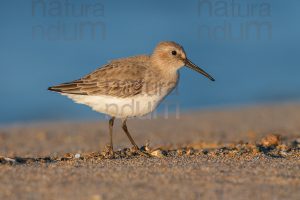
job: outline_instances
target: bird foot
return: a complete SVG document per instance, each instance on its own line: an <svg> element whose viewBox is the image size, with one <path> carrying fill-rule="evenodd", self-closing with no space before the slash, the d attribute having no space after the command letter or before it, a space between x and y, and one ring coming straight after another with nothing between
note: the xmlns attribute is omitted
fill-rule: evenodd
<svg viewBox="0 0 300 200"><path fill-rule="evenodd" d="M148 153L144 151L137 146L133 146L131 149L132 152L137 154L141 156L147 157L151 157Z"/></svg>
<svg viewBox="0 0 300 200"><path fill-rule="evenodd" d="M103 154L105 158L114 158L114 154L113 147L110 145L106 145L104 151L101 153Z"/></svg>

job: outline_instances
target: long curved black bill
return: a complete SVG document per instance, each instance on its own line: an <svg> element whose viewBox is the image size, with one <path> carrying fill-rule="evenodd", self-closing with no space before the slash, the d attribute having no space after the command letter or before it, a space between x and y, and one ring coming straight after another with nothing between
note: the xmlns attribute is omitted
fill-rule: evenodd
<svg viewBox="0 0 300 200"><path fill-rule="evenodd" d="M215 79L202 69L193 63L188 59L186 59L185 62L185 66L187 66L189 68L194 70L210 79L211 81L215 81Z"/></svg>

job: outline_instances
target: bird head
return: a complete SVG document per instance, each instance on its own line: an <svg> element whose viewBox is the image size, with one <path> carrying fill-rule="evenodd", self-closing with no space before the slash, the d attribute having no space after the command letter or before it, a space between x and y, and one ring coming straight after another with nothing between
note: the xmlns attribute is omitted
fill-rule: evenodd
<svg viewBox="0 0 300 200"><path fill-rule="evenodd" d="M215 79L202 69L196 65L188 59L184 50L183 47L176 43L175 42L165 41L166 42L161 42L157 45L152 54L151 57L153 64L164 71L175 72L179 69L185 66L205 76L211 80L212 81L216 80Z"/></svg>

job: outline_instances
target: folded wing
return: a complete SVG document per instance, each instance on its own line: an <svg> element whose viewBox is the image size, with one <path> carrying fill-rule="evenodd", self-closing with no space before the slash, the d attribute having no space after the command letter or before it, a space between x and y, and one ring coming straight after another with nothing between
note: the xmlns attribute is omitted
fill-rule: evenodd
<svg viewBox="0 0 300 200"><path fill-rule="evenodd" d="M127 97L134 96L141 93L143 88L144 80L144 74L147 69L148 68L142 64L144 63L134 62L125 62L112 62L80 79L73 81L54 86L48 88L49 90L61 93L81 95L92 95L97 96L106 95L118 97Z"/></svg>

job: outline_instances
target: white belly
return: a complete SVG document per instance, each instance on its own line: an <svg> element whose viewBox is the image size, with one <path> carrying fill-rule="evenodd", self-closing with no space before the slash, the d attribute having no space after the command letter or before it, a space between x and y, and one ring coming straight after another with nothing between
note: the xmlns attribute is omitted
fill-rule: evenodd
<svg viewBox="0 0 300 200"><path fill-rule="evenodd" d="M124 118L129 117L142 116L147 114L153 111L158 105L162 99L166 96L168 92L157 95L153 95L149 96L147 95L140 95L132 97L125 98L121 98L108 96L95 96L83 95L65 94L61 94L67 96L76 102L76 103L83 104L90 106L94 110L101 113L104 113L117 118Z"/></svg>

